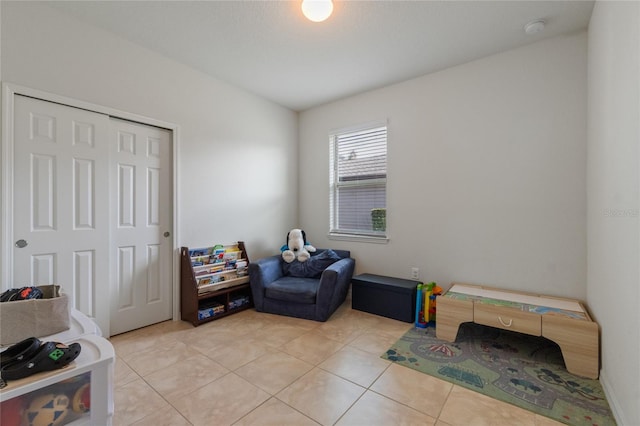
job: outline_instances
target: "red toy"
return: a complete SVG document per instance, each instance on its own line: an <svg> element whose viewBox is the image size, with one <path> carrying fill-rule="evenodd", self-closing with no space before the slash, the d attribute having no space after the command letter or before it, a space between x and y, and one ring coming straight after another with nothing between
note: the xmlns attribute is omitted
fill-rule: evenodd
<svg viewBox="0 0 640 426"><path fill-rule="evenodd" d="M72 399L72 410L77 413L84 413L90 411L90 383L86 383L77 390L74 395Z"/></svg>
<svg viewBox="0 0 640 426"><path fill-rule="evenodd" d="M22 396L16 397L1 403L0 406L0 424L4 426L19 426L21 422L22 417L24 408L24 401Z"/></svg>

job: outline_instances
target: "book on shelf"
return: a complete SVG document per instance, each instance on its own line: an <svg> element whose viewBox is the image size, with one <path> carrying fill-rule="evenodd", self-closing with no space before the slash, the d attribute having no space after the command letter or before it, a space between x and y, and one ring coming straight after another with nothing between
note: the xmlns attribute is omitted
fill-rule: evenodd
<svg viewBox="0 0 640 426"><path fill-rule="evenodd" d="M213 316L221 314L225 312L225 307L223 304L216 302L210 302L199 307L198 312L198 319L202 320Z"/></svg>
<svg viewBox="0 0 640 426"><path fill-rule="evenodd" d="M239 295L234 295L230 297L230 299L228 303L228 307L229 309L233 309L241 307L249 304L250 302L250 298L248 295L238 294Z"/></svg>
<svg viewBox="0 0 640 426"><path fill-rule="evenodd" d="M207 248L202 248L190 249L189 252L189 257L191 258L203 256L209 256L211 253L211 247Z"/></svg>
<svg viewBox="0 0 640 426"><path fill-rule="evenodd" d="M205 275L219 272L225 269L225 265L221 263L216 263L218 264L196 266L194 267L193 268L195 276L198 276Z"/></svg>
<svg viewBox="0 0 640 426"><path fill-rule="evenodd" d="M243 253L238 243L224 245L219 244L208 247L193 248L188 250L189 257L199 294L210 292L245 283L248 278L248 261L242 257Z"/></svg>
<svg viewBox="0 0 640 426"><path fill-rule="evenodd" d="M221 281L198 285L198 294L202 294L224 289L238 285L244 284L249 282L249 276L243 276L241 277L230 278Z"/></svg>
<svg viewBox="0 0 640 426"><path fill-rule="evenodd" d="M189 251L189 258L190 256L192 266L196 267L201 266L218 263L225 263L229 261L234 261L240 259L242 256L242 252L235 243L231 245L215 245L211 247L191 249Z"/></svg>
<svg viewBox="0 0 640 426"><path fill-rule="evenodd" d="M220 275L209 274L211 275L202 276L200 277L196 277L196 282L198 287L205 286L203 285L213 284L218 282L222 280Z"/></svg>
<svg viewBox="0 0 640 426"><path fill-rule="evenodd" d="M245 260L238 260L236 263L236 267L237 275L240 276L246 276L248 273L248 262Z"/></svg>
<svg viewBox="0 0 640 426"><path fill-rule="evenodd" d="M218 272L205 274L206 275L196 275L196 282L198 286L206 284L216 283L222 281L226 281L234 279L238 277L237 273L235 269L226 269Z"/></svg>

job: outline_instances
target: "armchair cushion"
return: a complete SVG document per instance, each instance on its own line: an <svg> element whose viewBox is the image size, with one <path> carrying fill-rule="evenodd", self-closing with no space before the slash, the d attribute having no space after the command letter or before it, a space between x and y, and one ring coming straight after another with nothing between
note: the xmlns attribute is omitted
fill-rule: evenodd
<svg viewBox="0 0 640 426"><path fill-rule="evenodd" d="M265 285L265 297L278 300L298 303L313 304L316 302L316 296L319 283L318 279L294 277L285 277Z"/></svg>
<svg viewBox="0 0 640 426"><path fill-rule="evenodd" d="M318 278L326 268L342 258L332 250L328 249L311 256L306 262L301 262L296 259L292 263L283 262L282 266L284 275L287 276L305 278Z"/></svg>

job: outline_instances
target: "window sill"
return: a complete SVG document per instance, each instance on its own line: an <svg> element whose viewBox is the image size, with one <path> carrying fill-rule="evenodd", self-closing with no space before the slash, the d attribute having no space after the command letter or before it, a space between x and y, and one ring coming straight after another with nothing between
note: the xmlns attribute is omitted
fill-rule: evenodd
<svg viewBox="0 0 640 426"><path fill-rule="evenodd" d="M385 236L373 236L365 235L349 234L333 233L329 233L326 237L330 240L345 241L359 242L381 244L388 244L389 238Z"/></svg>

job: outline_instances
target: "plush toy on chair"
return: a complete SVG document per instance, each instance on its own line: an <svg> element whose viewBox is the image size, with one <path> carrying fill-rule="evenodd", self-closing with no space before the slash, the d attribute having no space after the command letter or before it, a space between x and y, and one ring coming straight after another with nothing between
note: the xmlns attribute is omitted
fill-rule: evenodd
<svg viewBox="0 0 640 426"><path fill-rule="evenodd" d="M290 263L296 259L300 262L304 262L310 258L310 252L315 252L316 248L307 242L305 232L300 229L292 229L287 235L287 244L281 247L282 257L285 262Z"/></svg>

